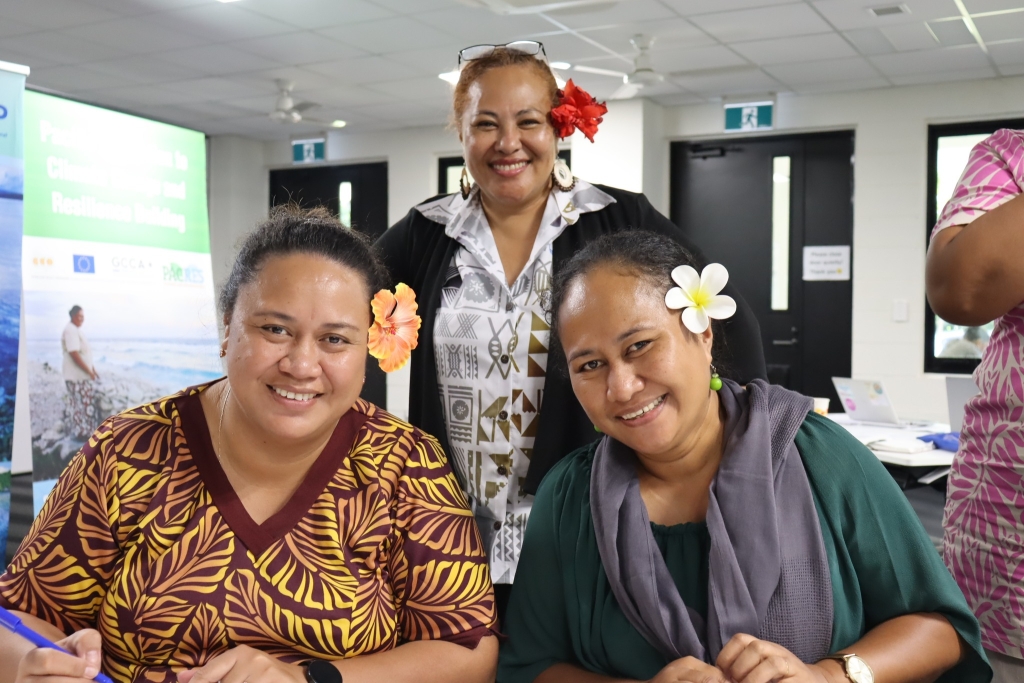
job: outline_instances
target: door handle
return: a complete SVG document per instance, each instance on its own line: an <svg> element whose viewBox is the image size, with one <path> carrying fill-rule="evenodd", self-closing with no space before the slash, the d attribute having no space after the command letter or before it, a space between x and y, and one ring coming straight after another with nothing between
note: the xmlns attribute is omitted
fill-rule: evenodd
<svg viewBox="0 0 1024 683"><path fill-rule="evenodd" d="M795 337L791 339L775 339L771 341L774 346L789 346L789 347L798 345L799 340Z"/></svg>

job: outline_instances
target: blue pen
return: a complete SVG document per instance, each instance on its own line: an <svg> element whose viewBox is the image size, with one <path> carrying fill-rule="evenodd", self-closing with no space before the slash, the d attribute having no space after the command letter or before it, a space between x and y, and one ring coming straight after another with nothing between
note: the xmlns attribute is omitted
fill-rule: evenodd
<svg viewBox="0 0 1024 683"><path fill-rule="evenodd" d="M0 607L0 625L14 633L26 639L38 647L55 649L70 654L68 651L45 638L23 624L21 619L2 607ZM100 683L113 683L110 678L100 672L92 679Z"/></svg>

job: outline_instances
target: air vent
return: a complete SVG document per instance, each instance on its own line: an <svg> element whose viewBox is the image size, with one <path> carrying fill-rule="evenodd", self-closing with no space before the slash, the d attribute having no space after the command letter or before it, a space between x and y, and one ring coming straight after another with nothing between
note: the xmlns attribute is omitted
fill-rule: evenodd
<svg viewBox="0 0 1024 683"><path fill-rule="evenodd" d="M868 11L876 17L886 17L890 16L910 13L910 9L906 5L902 4L900 5L894 5L880 6L868 8Z"/></svg>

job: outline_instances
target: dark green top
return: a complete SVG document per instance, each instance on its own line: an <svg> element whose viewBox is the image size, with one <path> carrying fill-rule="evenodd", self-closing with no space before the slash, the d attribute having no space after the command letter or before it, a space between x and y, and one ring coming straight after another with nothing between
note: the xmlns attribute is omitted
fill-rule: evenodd
<svg viewBox="0 0 1024 683"><path fill-rule="evenodd" d="M810 481L829 562L834 605L832 651L846 648L882 622L907 613L934 612L945 615L968 646L965 660L938 680L967 683L991 681L991 671L983 655L978 623L904 495L874 455L843 428L822 417L810 413L795 440ZM626 620L612 593L599 556L589 504L590 475L595 445L574 452L556 465L541 484L533 506L504 627L508 639L501 648L498 683L531 683L542 671L559 662L571 663L604 675L648 680L669 662ZM655 538L685 603L705 613L709 543L705 524L690 524L671 527L653 526Z"/></svg>

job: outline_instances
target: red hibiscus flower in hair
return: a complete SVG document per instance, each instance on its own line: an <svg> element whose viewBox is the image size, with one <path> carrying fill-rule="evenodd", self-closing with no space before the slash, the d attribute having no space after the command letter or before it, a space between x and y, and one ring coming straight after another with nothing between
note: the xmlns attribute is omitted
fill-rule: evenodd
<svg viewBox="0 0 1024 683"><path fill-rule="evenodd" d="M593 141L599 125L603 120L603 115L607 113L607 106L603 103L596 102L590 94L575 85L570 78L563 90L558 91L559 105L551 110L550 114L551 120L560 138L569 137L575 129L580 130L588 140Z"/></svg>

